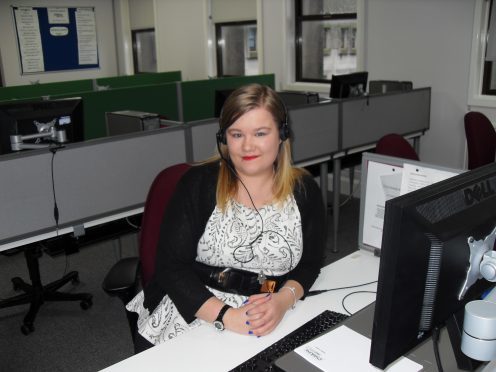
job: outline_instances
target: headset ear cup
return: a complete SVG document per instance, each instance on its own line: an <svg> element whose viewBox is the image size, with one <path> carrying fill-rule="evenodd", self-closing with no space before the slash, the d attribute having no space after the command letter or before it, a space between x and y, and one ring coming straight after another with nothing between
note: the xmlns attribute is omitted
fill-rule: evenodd
<svg viewBox="0 0 496 372"><path fill-rule="evenodd" d="M287 140L290 136L289 127L287 122L284 122L281 127L279 132L280 136L280 140L283 141Z"/></svg>
<svg viewBox="0 0 496 372"><path fill-rule="evenodd" d="M225 131L221 129L219 129L219 130L216 134L217 142L218 142L225 145L227 144L226 136L225 135Z"/></svg>

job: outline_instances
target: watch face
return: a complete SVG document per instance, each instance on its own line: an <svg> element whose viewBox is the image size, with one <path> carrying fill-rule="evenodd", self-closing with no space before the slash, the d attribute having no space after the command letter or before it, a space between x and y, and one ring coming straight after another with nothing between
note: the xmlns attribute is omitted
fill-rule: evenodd
<svg viewBox="0 0 496 372"><path fill-rule="evenodd" d="M224 329L224 324L220 321L214 321L213 324L215 328L219 331L223 331Z"/></svg>

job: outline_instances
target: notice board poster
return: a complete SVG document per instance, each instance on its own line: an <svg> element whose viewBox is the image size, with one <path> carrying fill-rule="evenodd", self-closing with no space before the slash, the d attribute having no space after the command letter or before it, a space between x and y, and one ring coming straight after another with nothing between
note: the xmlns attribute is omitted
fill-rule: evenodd
<svg viewBox="0 0 496 372"><path fill-rule="evenodd" d="M98 68L99 64L95 11L93 7L72 8L60 7L12 7L21 65L21 74L39 73L56 71Z"/></svg>

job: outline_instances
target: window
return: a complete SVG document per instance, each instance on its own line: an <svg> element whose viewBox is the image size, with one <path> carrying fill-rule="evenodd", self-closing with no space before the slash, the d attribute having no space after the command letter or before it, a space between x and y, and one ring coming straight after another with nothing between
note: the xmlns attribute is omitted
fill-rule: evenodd
<svg viewBox="0 0 496 372"><path fill-rule="evenodd" d="M329 83L333 74L337 75L357 71L357 49L356 45L357 31L357 0L295 0L295 41L296 63L296 81Z"/></svg>
<svg viewBox="0 0 496 372"><path fill-rule="evenodd" d="M489 7L489 15L486 22L487 36L487 40L484 60L483 65L482 94L487 95L496 95L496 69L495 71L496 63L496 7L493 0L491 0Z"/></svg>
<svg viewBox="0 0 496 372"><path fill-rule="evenodd" d="M471 106L496 107L496 4L495 0L475 0L475 7L473 27L472 46L472 51L470 65L469 92L468 104Z"/></svg>
<svg viewBox="0 0 496 372"><path fill-rule="evenodd" d="M155 43L155 29L150 29L132 30L133 55L134 69L135 73L157 72L156 48Z"/></svg>
<svg viewBox="0 0 496 372"><path fill-rule="evenodd" d="M215 23L217 67L217 76L235 76L254 75L258 74L257 36L257 28L256 21Z"/></svg>

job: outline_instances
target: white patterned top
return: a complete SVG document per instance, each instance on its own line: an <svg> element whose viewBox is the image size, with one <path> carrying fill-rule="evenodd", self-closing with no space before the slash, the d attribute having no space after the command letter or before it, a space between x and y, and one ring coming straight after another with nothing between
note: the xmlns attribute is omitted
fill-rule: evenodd
<svg viewBox="0 0 496 372"><path fill-rule="evenodd" d="M204 232L198 244L196 260L208 265L223 267L233 267L258 273L262 272L268 276L275 276L284 275L297 265L302 256L302 235L301 218L294 196L289 196L281 206L272 204L263 206L257 211L234 201L229 202L224 214L217 206L208 221ZM202 321L198 319L187 325L167 294L151 314L143 306L144 295L142 290L126 307L130 311L138 313L138 331L142 336L153 344L158 344L174 337L200 325ZM247 297L208 288L214 295L224 302L234 307L240 306Z"/></svg>

